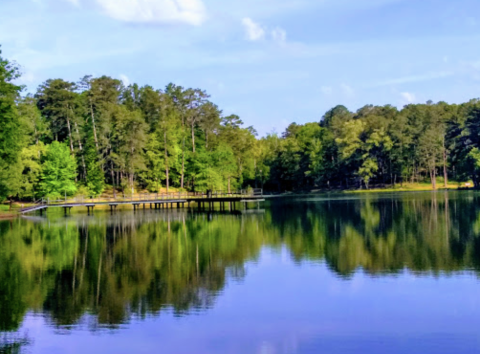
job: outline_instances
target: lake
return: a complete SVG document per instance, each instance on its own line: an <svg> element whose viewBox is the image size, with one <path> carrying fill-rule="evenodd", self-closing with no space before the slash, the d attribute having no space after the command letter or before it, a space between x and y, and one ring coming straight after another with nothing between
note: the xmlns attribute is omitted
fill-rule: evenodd
<svg viewBox="0 0 480 354"><path fill-rule="evenodd" d="M260 354L307 353L480 353L480 192L422 193L315 196L271 199L260 209L239 213L174 210L118 211L114 213L97 211L92 216L80 212L64 217L61 211L49 213L48 217L32 216L16 220L0 222L0 353L186 353L256 353Z"/></svg>

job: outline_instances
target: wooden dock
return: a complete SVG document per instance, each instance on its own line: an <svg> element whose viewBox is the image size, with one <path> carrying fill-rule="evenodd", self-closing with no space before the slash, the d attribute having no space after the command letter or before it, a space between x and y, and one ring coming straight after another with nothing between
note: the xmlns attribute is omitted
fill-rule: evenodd
<svg viewBox="0 0 480 354"><path fill-rule="evenodd" d="M72 208L83 207L87 208L88 213L92 212L96 206L109 206L111 213L119 206L129 205L133 207L134 211L141 209L171 209L190 208L195 207L199 210L214 210L217 205L220 210L236 210L239 202L245 210L248 203L256 203L259 209L260 203L265 201L263 194L263 190L254 190L248 194L244 191L233 193L221 193L217 192L204 194L195 193L155 194L139 194L134 196L118 198L99 198L95 199L91 198L78 197L72 200L55 200L57 201L44 200L33 206L19 210L21 214L26 214L36 212L42 213L50 208L63 208L66 215Z"/></svg>

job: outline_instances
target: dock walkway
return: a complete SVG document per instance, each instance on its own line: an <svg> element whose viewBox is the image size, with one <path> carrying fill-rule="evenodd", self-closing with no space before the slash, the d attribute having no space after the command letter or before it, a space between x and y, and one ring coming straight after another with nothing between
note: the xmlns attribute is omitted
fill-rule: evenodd
<svg viewBox="0 0 480 354"><path fill-rule="evenodd" d="M66 213L77 207L86 207L88 212L93 211L96 206L109 206L111 211L115 210L119 205L132 205L135 211L140 208L160 209L165 208L178 208L191 207L192 203L195 203L199 210L214 209L216 204L220 205L220 210L226 210L227 206L231 210L236 208L235 203L243 203L245 209L247 203L257 203L264 202L263 190L256 189L249 192L245 191L241 191L233 193L216 192L206 193L201 193L139 194L127 197L119 197L121 198L109 197L91 198L79 197L69 200L53 200L45 199L33 206L19 210L22 215L39 211L41 214L49 208L63 208Z"/></svg>

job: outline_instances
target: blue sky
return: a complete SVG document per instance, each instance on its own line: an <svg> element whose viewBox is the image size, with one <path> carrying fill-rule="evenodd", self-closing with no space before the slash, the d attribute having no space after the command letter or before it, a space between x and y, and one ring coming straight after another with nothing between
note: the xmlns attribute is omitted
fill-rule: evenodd
<svg viewBox="0 0 480 354"><path fill-rule="evenodd" d="M0 0L0 42L4 56L21 64L24 75L21 81L32 92L47 78L60 78L75 81L87 74L112 76L130 82L164 88L170 81L182 86L206 89L225 114L239 114L247 125L254 125L261 135L273 131L282 132L290 122L304 123L319 120L329 108L342 103L353 111L366 104L392 104L400 107L408 103L424 102L428 100L458 103L480 96L480 1L475 0L113 0Z"/></svg>

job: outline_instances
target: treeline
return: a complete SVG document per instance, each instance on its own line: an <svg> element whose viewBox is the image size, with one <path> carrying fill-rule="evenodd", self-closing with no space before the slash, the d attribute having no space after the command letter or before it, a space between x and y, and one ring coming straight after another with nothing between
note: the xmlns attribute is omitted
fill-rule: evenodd
<svg viewBox="0 0 480 354"><path fill-rule="evenodd" d="M204 90L179 87L172 84L161 90L148 86L140 87L135 84L125 87L121 81L105 76L94 78L88 75L75 83L60 79L48 80L40 86L35 94L22 96L22 87L15 84L20 72L15 65L0 57L0 198L34 199L78 194L99 195L109 186L125 194L146 190L153 192L173 188L193 191L218 190L230 191L241 188L260 187L273 191L325 188L368 188L372 185L391 185L429 180L436 189L437 176L441 176L446 186L449 178L459 181L472 180L477 188L480 184L480 100L475 100L459 105L450 105L444 102L409 105L400 110L392 106L366 106L354 113L340 105L327 112L320 121L303 125L291 124L281 136L274 134L258 139L254 127L245 127L237 115L225 116Z"/></svg>
<svg viewBox="0 0 480 354"><path fill-rule="evenodd" d="M480 101L476 99L460 105L448 104L444 102L406 105L401 111L391 105L381 106L368 105L353 113L343 106L338 106L327 112L319 123L310 123L303 125L291 124L280 138L273 134L262 140L265 153L263 163L269 167L268 183L271 189L275 186L278 190L310 189L319 187L328 188L368 188L373 183L380 186L429 181L434 189L437 188L437 177L447 186L449 178L459 182L473 181L475 187L480 187Z"/></svg>
<svg viewBox="0 0 480 354"><path fill-rule="evenodd" d="M2 59L0 71L2 108L0 115L2 121L1 140L2 196L34 199L46 196L54 197L84 192L97 197L108 185L127 194L145 189L151 192L173 188L200 191L210 189L230 191L253 183L258 159L256 134L252 127L245 128L239 117L234 115L225 116L219 108L209 100L209 95L201 89L187 89L171 84L162 90L148 86L140 87L135 84L125 87L121 81L105 76L95 78L87 76L75 83L60 79L48 80L40 86L35 94L21 97L22 87L13 84L19 76L17 67Z"/></svg>

